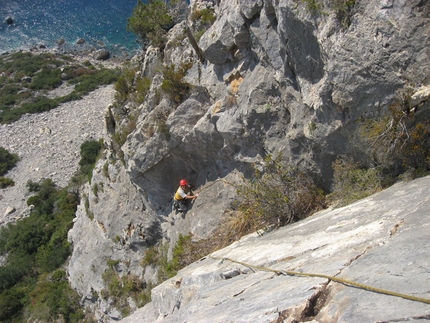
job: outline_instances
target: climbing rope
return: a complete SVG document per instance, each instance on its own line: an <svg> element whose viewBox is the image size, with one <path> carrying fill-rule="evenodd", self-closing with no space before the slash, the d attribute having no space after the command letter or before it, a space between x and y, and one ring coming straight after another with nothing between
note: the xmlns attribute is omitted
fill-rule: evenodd
<svg viewBox="0 0 430 323"><path fill-rule="evenodd" d="M218 178L218 179L197 191L194 191L199 194L201 192L204 190L205 190L214 185L218 182L221 181L225 183L234 187L238 186L237 185L233 183L227 181L223 179Z"/></svg>
<svg viewBox="0 0 430 323"><path fill-rule="evenodd" d="M346 285L347 285L374 292L397 297L414 301L430 304L430 299L404 294L383 289L370 286L364 284L358 283L345 279L323 274L307 273L298 272L292 271L278 270L270 268L259 266L252 265L229 258L216 258L211 255L209 257L215 260L220 260L220 264L221 262L228 261L242 265L249 268L264 271L272 272L278 275L300 276L305 277L316 277L323 278Z"/></svg>

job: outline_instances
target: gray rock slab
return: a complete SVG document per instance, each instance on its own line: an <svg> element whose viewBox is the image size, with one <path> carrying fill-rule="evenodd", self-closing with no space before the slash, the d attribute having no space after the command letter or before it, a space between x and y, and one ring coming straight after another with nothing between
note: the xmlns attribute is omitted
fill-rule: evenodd
<svg viewBox="0 0 430 323"><path fill-rule="evenodd" d="M121 321L125 323L166 322L289 322L293 319L320 322L395 322L424 316L420 322L429 322L425 318L430 310L430 304L338 283L323 277L308 277L293 275L281 275L244 264L263 267L272 270L327 275L375 288L430 300L430 176L410 182L397 184L386 190L343 208L322 211L300 222L263 235L251 234L229 246L183 269L176 276L153 289L152 302ZM316 312L309 314L309 302L314 299L323 286L328 286L324 305ZM231 275L234 271L239 274Z"/></svg>

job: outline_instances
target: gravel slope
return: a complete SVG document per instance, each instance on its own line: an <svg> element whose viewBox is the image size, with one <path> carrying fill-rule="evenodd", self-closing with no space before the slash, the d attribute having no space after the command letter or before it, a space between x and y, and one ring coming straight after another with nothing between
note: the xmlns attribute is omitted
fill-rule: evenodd
<svg viewBox="0 0 430 323"><path fill-rule="evenodd" d="M62 187L66 185L73 174L78 168L78 163L80 159L80 145L84 142L91 139L97 140L106 137L104 115L108 105L113 101L115 91L113 85L100 88L85 96L82 100L64 103L54 110L38 114L26 115L14 123L7 125L0 125L0 146L6 148L9 152L17 154L21 159L16 166L5 176L14 180L15 186L0 190L0 225L9 222L26 215L29 211L25 201L29 196L26 186L27 180L38 181L43 178L50 178L58 185Z"/></svg>

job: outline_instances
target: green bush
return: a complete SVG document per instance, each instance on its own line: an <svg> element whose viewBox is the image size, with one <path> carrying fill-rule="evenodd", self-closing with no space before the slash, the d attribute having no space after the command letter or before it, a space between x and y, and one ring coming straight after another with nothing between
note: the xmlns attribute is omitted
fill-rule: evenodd
<svg viewBox="0 0 430 323"><path fill-rule="evenodd" d="M324 5L323 4L321 0L302 0L302 2L304 2L306 6L306 10L311 14L313 15L317 15L321 14L322 9Z"/></svg>
<svg viewBox="0 0 430 323"><path fill-rule="evenodd" d="M86 176L90 177L99 153L103 146L102 141L97 141L91 140L93 141L87 141L82 144L80 148L80 152L81 158L79 162L80 168L80 172Z"/></svg>
<svg viewBox="0 0 430 323"><path fill-rule="evenodd" d="M125 69L122 74L117 80L115 84L115 88L116 92L115 95L115 99L119 102L123 102L127 100L130 100L139 104L143 103L146 96L149 91L151 83L151 80L145 77L136 77L136 69Z"/></svg>
<svg viewBox="0 0 430 323"><path fill-rule="evenodd" d="M2 175L6 174L9 170L13 168L19 160L19 158L16 154L12 154L8 152L5 148L1 147L0 148L0 188L5 188L11 186L15 184L13 180L8 178L3 177Z"/></svg>
<svg viewBox="0 0 430 323"><path fill-rule="evenodd" d="M352 9L354 8L355 4L355 0L330 0L330 5L332 8L336 13L336 17L342 27L345 29L350 26L351 22L352 14Z"/></svg>
<svg viewBox="0 0 430 323"><path fill-rule="evenodd" d="M156 47L163 48L167 40L166 35L167 30L173 26L173 19L167 12L167 8L164 1L158 0L154 0L144 3L140 0L138 0L136 5L133 10L131 16L128 18L127 29L140 37L141 41L145 44L150 44Z"/></svg>
<svg viewBox="0 0 430 323"><path fill-rule="evenodd" d="M10 186L14 186L15 184L15 182L11 179L0 176L0 189L2 189Z"/></svg>
<svg viewBox="0 0 430 323"><path fill-rule="evenodd" d="M347 28L351 23L352 14L355 4L355 0L330 0L325 4L336 13L336 17L340 24L343 29ZM323 10L325 5L324 1L320 0L302 0L305 4L306 10L311 14L317 16L324 14Z"/></svg>
<svg viewBox="0 0 430 323"><path fill-rule="evenodd" d="M280 154L274 158L269 154L264 160L264 169L260 170L254 167L254 177L243 184L238 186L237 191L237 198L236 205L239 213L228 226L228 230L237 236L241 236L252 231L269 228L273 226L279 227L300 220L325 207L325 198L322 190L318 188L311 177L297 168L284 166L282 163L282 155Z"/></svg>
<svg viewBox="0 0 430 323"><path fill-rule="evenodd" d="M133 101L139 104L143 103L146 96L149 92L151 84L151 80L145 77L141 78L136 79L135 94L131 97Z"/></svg>
<svg viewBox="0 0 430 323"><path fill-rule="evenodd" d="M192 63L182 63L176 70L174 64L168 65L163 68L163 80L161 86L164 93L166 93L169 98L173 103L180 104L184 100L185 96L189 93L191 86L189 83L183 81L184 76L185 76L187 71L192 67Z"/></svg>
<svg viewBox="0 0 430 323"><path fill-rule="evenodd" d="M16 285L12 288L6 290L0 294L0 322L22 322L22 313L23 303L29 292L29 286L33 286L34 282L27 280Z"/></svg>
<svg viewBox="0 0 430 323"><path fill-rule="evenodd" d="M12 54L7 58L3 60L3 64L0 65L0 74L3 72L10 74L16 73L32 77L38 71L48 64L54 65L58 67L62 65L62 61L55 59L55 55L46 53L35 55L29 52L17 52Z"/></svg>
<svg viewBox="0 0 430 323"><path fill-rule="evenodd" d="M91 91L95 90L98 86L113 83L119 77L119 69L110 70L102 67L98 69L89 63L84 66L67 56L56 56L52 54L37 54L17 52L8 56L5 56L0 67L0 117L0 123L10 123L19 119L22 114L29 113L37 113L50 110L56 107L61 103L80 99ZM74 91L66 96L50 99L43 95L38 94L57 88L63 83L59 66L64 66L63 72L68 76L68 83L76 86ZM20 80L25 76L29 76L32 80L29 84L25 81Z"/></svg>
<svg viewBox="0 0 430 323"><path fill-rule="evenodd" d="M19 159L18 155L9 153L6 149L0 146L0 176L6 174L9 170L13 168L19 160Z"/></svg>
<svg viewBox="0 0 430 323"><path fill-rule="evenodd" d="M28 87L31 89L36 90L40 90L44 89L47 90L51 90L61 85L62 83L61 77L61 72L59 68L52 70L53 69L44 68L39 72L35 75L32 81L29 85Z"/></svg>
<svg viewBox="0 0 430 323"><path fill-rule="evenodd" d="M201 10L194 10L191 16L192 20L196 21L200 19L203 25L209 26L211 25L215 22L216 18L213 9L209 8L205 8Z"/></svg>
<svg viewBox="0 0 430 323"><path fill-rule="evenodd" d="M39 280L30 294L30 305L26 308L25 318L35 320L42 322L54 322L59 320L61 315L63 322L81 322L84 317L83 309L79 305L80 298L78 294L72 290L68 283L65 272L62 270L57 270L50 276L42 276Z"/></svg>
<svg viewBox="0 0 430 323"><path fill-rule="evenodd" d="M344 206L373 194L381 190L387 186L389 182L382 172L381 168L363 168L360 163L354 161L352 157L341 156L333 163L332 167L334 172L333 179L333 187L332 192L327 196L327 200L333 205L338 206Z"/></svg>
<svg viewBox="0 0 430 323"><path fill-rule="evenodd" d="M122 102L128 99L130 94L133 92L133 86L135 74L135 70L133 69L126 69L126 70L122 72L122 74L117 80L115 84L115 91L116 89L115 98L116 100Z"/></svg>
<svg viewBox="0 0 430 323"><path fill-rule="evenodd" d="M128 274L121 277L116 271L115 266L121 262L117 260L109 259L107 261L108 267L102 275L103 280L107 286L107 288L101 292L101 296L106 299L109 297L112 305L118 309L120 309L123 315L128 315L129 311L128 298L132 298L137 305L141 307L150 301L150 290L153 285L151 284L147 284L136 276Z"/></svg>
<svg viewBox="0 0 430 323"><path fill-rule="evenodd" d="M118 79L120 73L119 70L111 70L103 68L103 69L98 70L94 73L86 74L77 78L76 77L76 82L80 82L75 87L74 92L75 92L81 95L85 95L96 89L101 85L105 85L110 84L114 82Z"/></svg>
<svg viewBox="0 0 430 323"><path fill-rule="evenodd" d="M371 119L363 120L360 130L361 137L367 145L369 153L373 158L374 162L384 168L394 178L406 170L413 169L415 176L426 175L430 170L430 119L424 115L418 119L409 103L411 92L407 90L402 90L395 98L388 108L388 113L380 118L375 120Z"/></svg>
<svg viewBox="0 0 430 323"><path fill-rule="evenodd" d="M55 100L48 98L44 96L40 96L33 98L31 102L29 103L24 103L21 108L22 114L27 113L39 113L51 110L57 107L59 105L58 104Z"/></svg>
<svg viewBox="0 0 430 323"><path fill-rule="evenodd" d="M216 18L214 14L214 13L213 9L206 8L201 11L202 15L201 14L201 19L204 24L212 25L215 22Z"/></svg>
<svg viewBox="0 0 430 323"><path fill-rule="evenodd" d="M5 322L22 322L28 319L25 315L33 317L40 317L41 321L55 321L61 314L66 322L78 322L82 317L82 312L79 307L79 297L69 288L64 274L54 273L55 280L47 281L41 273L52 271L60 267L69 256L71 251L67 238L67 232L71 229L78 202L78 195L69 193L66 189L57 189L51 179L45 179L37 183L30 182L29 186L36 192L38 202L32 210L29 216L19 220L14 224L10 223L0 229L0 255L6 258L6 263L0 267L0 321Z"/></svg>

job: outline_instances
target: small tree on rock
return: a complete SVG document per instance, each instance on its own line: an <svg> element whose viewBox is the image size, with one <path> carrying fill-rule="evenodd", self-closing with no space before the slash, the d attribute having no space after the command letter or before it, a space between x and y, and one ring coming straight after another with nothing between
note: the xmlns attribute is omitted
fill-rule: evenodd
<svg viewBox="0 0 430 323"><path fill-rule="evenodd" d="M183 0L172 0L168 2L157 0L148 0L146 4L139 0L133 10L131 15L128 20L127 26L127 30L132 32L139 36L144 46L152 45L161 49L162 50L166 42L166 32L171 29L180 17L184 17Z"/></svg>

